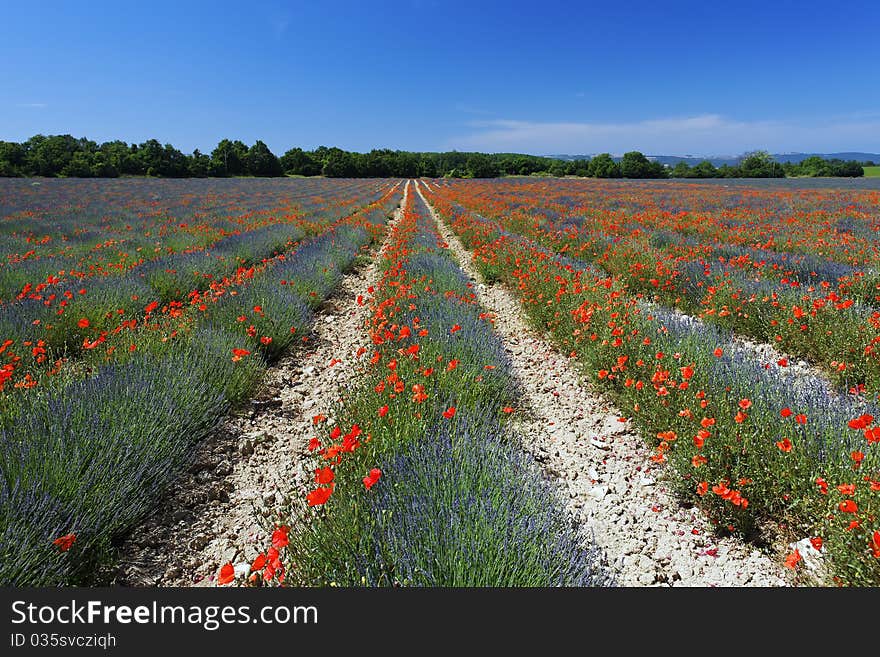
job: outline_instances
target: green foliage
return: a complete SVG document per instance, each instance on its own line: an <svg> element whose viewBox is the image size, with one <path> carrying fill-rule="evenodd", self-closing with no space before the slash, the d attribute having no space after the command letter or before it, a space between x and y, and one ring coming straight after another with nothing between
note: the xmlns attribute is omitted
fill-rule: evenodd
<svg viewBox="0 0 880 657"><path fill-rule="evenodd" d="M589 172L592 177L603 178L617 178L621 177L621 173L620 166L613 159L609 153L602 153L590 160L589 167Z"/></svg>
<svg viewBox="0 0 880 657"><path fill-rule="evenodd" d="M401 178L429 177L472 178L541 175L610 178L716 178L810 176L858 177L864 175L880 175L880 169L865 163L812 156L799 163L778 164L766 151L747 152L737 166L723 165L719 169L706 160L691 168L684 160L670 170L637 151L626 152L618 161L606 152L591 159L564 160L556 158L514 153L440 152L414 152L376 148L366 153L347 151L337 147L321 146L310 152L296 146L277 158L263 141L257 140L250 148L240 140L222 139L208 157L197 149L189 156L154 139L131 145L119 140L99 144L84 138L77 139L69 135L35 136L23 143L0 141L0 177L29 176L112 177L132 175L165 177L302 176Z"/></svg>
<svg viewBox="0 0 880 657"><path fill-rule="evenodd" d="M624 154L620 164L621 175L626 178L667 178L665 169L661 163L648 160L648 158L640 152L636 151L631 151Z"/></svg>

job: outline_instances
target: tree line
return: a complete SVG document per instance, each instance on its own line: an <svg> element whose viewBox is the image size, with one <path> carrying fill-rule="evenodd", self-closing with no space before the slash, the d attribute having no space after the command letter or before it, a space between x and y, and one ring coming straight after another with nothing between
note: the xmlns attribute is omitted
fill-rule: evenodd
<svg viewBox="0 0 880 657"><path fill-rule="evenodd" d="M626 152L619 160L604 152L591 158L569 160L515 153L441 152L416 152L382 149L361 153L323 146L310 150L293 147L278 157L259 139L251 147L239 140L222 139L209 155L195 150L188 156L170 144L151 139L139 144L117 140L101 143L68 135L37 135L21 143L0 140L0 176L92 177L147 176L175 178L249 176L272 177L278 176L375 177L403 178L430 177L489 178L514 175L539 175L608 178L701 178L814 176L864 176L861 163L811 157L798 164L776 162L765 150L746 154L738 164L716 167L708 160L691 167L683 161L671 169L637 151Z"/></svg>

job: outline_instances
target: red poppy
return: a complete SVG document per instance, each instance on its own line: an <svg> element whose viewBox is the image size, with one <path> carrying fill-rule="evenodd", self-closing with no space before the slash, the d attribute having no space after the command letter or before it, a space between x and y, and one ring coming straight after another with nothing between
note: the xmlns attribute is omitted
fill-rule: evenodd
<svg viewBox="0 0 880 657"><path fill-rule="evenodd" d="M288 534L289 530L289 526L279 526L273 533L271 542L273 547L280 550L289 544Z"/></svg>
<svg viewBox="0 0 880 657"><path fill-rule="evenodd" d="M697 485L696 491L698 495L703 496L708 492L708 483L704 481Z"/></svg>
<svg viewBox="0 0 880 657"><path fill-rule="evenodd" d="M388 414L389 409L388 405L384 405L378 409L378 413L379 417L384 417Z"/></svg>
<svg viewBox="0 0 880 657"><path fill-rule="evenodd" d="M69 533L54 540L53 544L57 546L59 550L63 552L69 550L75 542L76 538L76 533Z"/></svg>
<svg viewBox="0 0 880 657"><path fill-rule="evenodd" d="M880 559L880 531L874 531L871 537L869 542L869 546L871 550L874 557Z"/></svg>
<svg viewBox="0 0 880 657"><path fill-rule="evenodd" d="M792 449L792 445L791 441L787 438L783 438L782 440L776 442L775 444L782 452L789 453Z"/></svg>
<svg viewBox="0 0 880 657"><path fill-rule="evenodd" d="M788 359L782 358L778 360L777 359L777 364L781 367L787 367L789 363L788 364Z"/></svg>
<svg viewBox="0 0 880 657"><path fill-rule="evenodd" d="M795 420L798 424L805 425L807 421L807 416L804 414L799 414L795 416Z"/></svg>
<svg viewBox="0 0 880 657"><path fill-rule="evenodd" d="M723 355L723 351L721 348L717 348L713 351L713 355L716 357L720 357Z"/></svg>
<svg viewBox="0 0 880 657"><path fill-rule="evenodd" d="M838 505L839 511L846 513L855 513L858 511L858 507L856 503L852 500L845 500Z"/></svg>
<svg viewBox="0 0 880 657"><path fill-rule="evenodd" d="M813 548L818 551L822 550L823 543L823 539L820 537L814 537L810 538L810 542Z"/></svg>
<svg viewBox="0 0 880 657"><path fill-rule="evenodd" d="M787 418L791 416L793 413L790 408L786 407L782 409L781 408L780 414L783 418Z"/></svg>
<svg viewBox="0 0 880 657"><path fill-rule="evenodd" d="M749 409L752 405L752 404L751 400L750 400L746 398L740 400L738 404L741 409L745 410Z"/></svg>
<svg viewBox="0 0 880 657"><path fill-rule="evenodd" d="M81 318L77 323L78 327L82 329L88 328L90 324L90 321L86 318Z"/></svg>
<svg viewBox="0 0 880 657"><path fill-rule="evenodd" d="M321 447L321 443L319 439L314 437L309 441L308 448L309 451L313 451Z"/></svg>
<svg viewBox="0 0 880 657"><path fill-rule="evenodd" d="M869 444L873 443L880 442L880 427L872 427L874 428L865 429L864 435Z"/></svg>
<svg viewBox="0 0 880 657"><path fill-rule="evenodd" d="M335 475L332 469L328 467L324 467L315 470L315 479L316 483L321 484L330 484L334 479Z"/></svg>
<svg viewBox="0 0 880 657"><path fill-rule="evenodd" d="M233 565L230 563L226 563L220 570L218 578L218 585L225 585L234 581L235 577L235 571Z"/></svg>
<svg viewBox="0 0 880 657"><path fill-rule="evenodd" d="M505 406L502 410L504 413L509 414L514 412L514 408L509 406Z"/></svg>
<svg viewBox="0 0 880 657"><path fill-rule="evenodd" d="M233 348L232 351L233 355L232 360L233 362L237 362L241 360L245 356L250 355L251 352L245 349L237 348Z"/></svg>
<svg viewBox="0 0 880 657"><path fill-rule="evenodd" d="M693 467L698 468L707 463L707 458L701 454L697 454L692 457L692 463Z"/></svg>
<svg viewBox="0 0 880 657"><path fill-rule="evenodd" d="M715 418L711 418L703 417L700 423L703 428L706 429L711 426L713 426L716 422Z"/></svg>
<svg viewBox="0 0 880 657"><path fill-rule="evenodd" d="M263 569L267 562L267 558L265 554L261 553L254 560L251 565L251 572L255 571L259 571Z"/></svg>
<svg viewBox="0 0 880 657"><path fill-rule="evenodd" d="M462 327L460 325L456 324L455 325L451 327L450 332L452 334L456 333L456 332L461 330Z"/></svg>
<svg viewBox="0 0 880 657"><path fill-rule="evenodd" d="M802 558L798 550L796 548L793 552L786 556L785 561L785 566L792 569L795 569L797 565L801 560Z"/></svg>
<svg viewBox="0 0 880 657"><path fill-rule="evenodd" d="M446 370L447 372L450 371L454 370L458 365L459 361L458 359L452 359L448 364Z"/></svg>
<svg viewBox="0 0 880 657"><path fill-rule="evenodd" d="M820 488L820 494L827 495L828 489L828 485L826 481L821 477L817 477L815 481L816 485Z"/></svg>
<svg viewBox="0 0 880 657"><path fill-rule="evenodd" d="M868 428L874 420L873 416L869 414L864 414L859 417L849 421L847 426L851 429L856 430L860 430Z"/></svg>
<svg viewBox="0 0 880 657"><path fill-rule="evenodd" d="M851 457L855 464L855 467L858 467L865 458L865 454L860 451L851 451Z"/></svg>
<svg viewBox="0 0 880 657"><path fill-rule="evenodd" d="M264 336L260 338L260 342L264 345L268 345L274 340L270 337L268 336Z"/></svg>
<svg viewBox="0 0 880 657"><path fill-rule="evenodd" d="M317 506L325 504L332 494L332 487L319 487L307 494L308 507Z"/></svg>
<svg viewBox="0 0 880 657"><path fill-rule="evenodd" d="M841 484L837 486L837 490L843 495L851 496L855 494L855 484Z"/></svg>
<svg viewBox="0 0 880 657"><path fill-rule="evenodd" d="M453 418L456 412L456 408L454 406L449 408L443 412L443 417L447 419L449 419Z"/></svg>
<svg viewBox="0 0 880 657"><path fill-rule="evenodd" d="M373 468L366 477L362 480L367 490L371 489L372 486L376 484L379 480L382 474L381 470L377 468Z"/></svg>

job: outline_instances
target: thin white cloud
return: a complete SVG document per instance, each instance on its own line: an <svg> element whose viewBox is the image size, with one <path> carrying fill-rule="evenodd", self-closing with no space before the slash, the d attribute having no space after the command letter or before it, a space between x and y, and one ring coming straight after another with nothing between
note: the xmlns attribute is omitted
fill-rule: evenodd
<svg viewBox="0 0 880 657"><path fill-rule="evenodd" d="M880 118L869 115L830 119L826 121L736 120L717 114L703 114L689 117L653 119L630 122L541 122L506 119L470 122L471 133L450 139L447 146L461 150L475 150L491 152L512 152L586 154L604 152L619 154L631 150L638 150L647 154L685 154L712 155L735 154L757 149L765 149L775 152L804 151L830 152L843 151L880 151Z"/></svg>
<svg viewBox="0 0 880 657"><path fill-rule="evenodd" d="M465 103L459 102L455 104L455 110L464 113L470 114L485 115L489 115L493 113L483 109L477 108Z"/></svg>
<svg viewBox="0 0 880 657"><path fill-rule="evenodd" d="M17 103L16 107L22 108L33 109L43 109L48 107L48 103L35 102L37 103Z"/></svg>

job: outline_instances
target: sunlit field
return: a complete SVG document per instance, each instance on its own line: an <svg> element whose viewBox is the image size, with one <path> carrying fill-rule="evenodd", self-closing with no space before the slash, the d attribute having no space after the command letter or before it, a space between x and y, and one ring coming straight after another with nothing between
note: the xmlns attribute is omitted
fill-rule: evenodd
<svg viewBox="0 0 880 657"><path fill-rule="evenodd" d="M217 583L373 586L602 586L612 583L591 544L567 522L558 490L519 444L514 426L520 396L504 342L431 218L431 208L464 245L487 284L501 285L515 295L528 322L573 361L586 381L636 427L681 504L693 505L710 518L715 531L763 548L808 537L837 585L880 585L880 180L621 181L523 177L481 180L317 179L235 180L0 180L0 583L7 585L95 585L117 558L117 548L161 500L206 436L257 394L267 371L308 341L317 312L347 272L374 261L379 278L355 304L368 308L364 347L351 360L357 375L330 417L316 413L303 460L314 481L272 526L272 539L244 572L229 562L219 570ZM791 549L783 564L796 574L803 568L803 554Z"/></svg>

